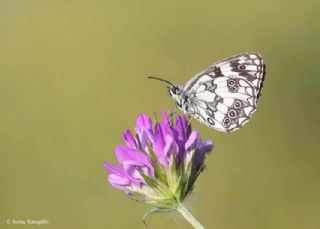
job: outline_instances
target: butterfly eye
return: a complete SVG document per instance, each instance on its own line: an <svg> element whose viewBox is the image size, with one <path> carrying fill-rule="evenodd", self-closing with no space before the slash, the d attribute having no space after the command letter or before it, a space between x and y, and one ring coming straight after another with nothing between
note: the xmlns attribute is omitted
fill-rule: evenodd
<svg viewBox="0 0 320 229"><path fill-rule="evenodd" d="M177 94L176 93L176 89L173 87L168 87L168 91L170 96Z"/></svg>
<svg viewBox="0 0 320 229"><path fill-rule="evenodd" d="M172 87L171 90L172 94L176 95L178 91L178 88L176 87Z"/></svg>

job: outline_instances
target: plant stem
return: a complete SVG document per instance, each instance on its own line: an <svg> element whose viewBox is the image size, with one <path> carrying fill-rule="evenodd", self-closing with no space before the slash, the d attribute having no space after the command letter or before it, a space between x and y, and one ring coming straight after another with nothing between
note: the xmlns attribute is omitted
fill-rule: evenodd
<svg viewBox="0 0 320 229"><path fill-rule="evenodd" d="M194 217L185 206L181 203L180 203L177 208L177 210L191 225L196 229L205 229Z"/></svg>

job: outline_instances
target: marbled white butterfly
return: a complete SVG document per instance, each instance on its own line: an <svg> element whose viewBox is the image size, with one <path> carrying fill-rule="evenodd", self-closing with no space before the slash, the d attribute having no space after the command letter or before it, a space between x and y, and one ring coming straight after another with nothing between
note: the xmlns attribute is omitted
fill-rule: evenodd
<svg viewBox="0 0 320 229"><path fill-rule="evenodd" d="M205 70L197 74L184 85L175 85L168 81L160 78L150 76L149 78L163 81L169 84L168 90L171 97L175 100L178 107L185 113L208 126L224 132L231 132L240 128L250 120L257 107L257 100L261 94L265 73L265 66L262 58L258 53L250 52L233 56L220 61L212 65Z"/></svg>

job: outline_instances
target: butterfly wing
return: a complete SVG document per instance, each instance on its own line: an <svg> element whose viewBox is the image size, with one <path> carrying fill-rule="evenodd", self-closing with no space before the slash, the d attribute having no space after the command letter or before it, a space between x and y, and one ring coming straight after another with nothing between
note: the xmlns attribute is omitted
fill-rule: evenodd
<svg viewBox="0 0 320 229"><path fill-rule="evenodd" d="M188 108L188 113L194 118L208 126L224 132L231 132L240 128L249 121L256 109L257 105L257 97L255 88L251 83L244 79L231 77L219 77L202 83L193 94L190 104Z"/></svg>
<svg viewBox="0 0 320 229"><path fill-rule="evenodd" d="M249 121L256 109L257 105L257 100L261 93L264 77L264 72L265 68L261 56L256 53L244 53L223 60L211 66L204 71L198 74L185 84L184 88L185 92L190 96L190 101L187 112L192 116L208 126L224 132L230 132L240 128Z"/></svg>

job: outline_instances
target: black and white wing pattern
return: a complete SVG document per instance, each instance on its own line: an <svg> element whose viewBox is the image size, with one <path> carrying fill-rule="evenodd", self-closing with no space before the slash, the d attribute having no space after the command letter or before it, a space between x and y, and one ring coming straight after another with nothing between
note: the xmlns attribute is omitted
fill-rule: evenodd
<svg viewBox="0 0 320 229"><path fill-rule="evenodd" d="M234 56L225 59L211 66L204 71L198 74L185 84L183 89L190 99L188 106L188 110L186 112L196 119L208 126L224 132L231 132L240 128L250 120L257 107L257 100L261 94L265 73L265 68L263 60L259 54L255 53L246 53Z"/></svg>

